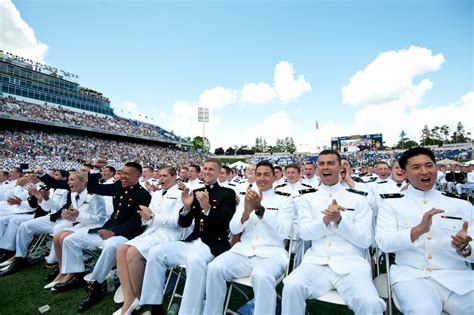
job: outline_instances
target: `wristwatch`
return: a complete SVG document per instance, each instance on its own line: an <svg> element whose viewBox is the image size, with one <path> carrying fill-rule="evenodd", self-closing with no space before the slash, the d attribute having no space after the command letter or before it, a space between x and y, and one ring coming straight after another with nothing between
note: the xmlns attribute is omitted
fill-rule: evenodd
<svg viewBox="0 0 474 315"><path fill-rule="evenodd" d="M260 217L262 217L263 216L265 212L265 208L262 206L257 210L256 209L255 214Z"/></svg>

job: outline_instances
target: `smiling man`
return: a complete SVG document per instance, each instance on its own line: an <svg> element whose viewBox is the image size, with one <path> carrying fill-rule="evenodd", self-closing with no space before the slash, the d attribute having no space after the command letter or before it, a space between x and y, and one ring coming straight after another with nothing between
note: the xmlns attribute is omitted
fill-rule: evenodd
<svg viewBox="0 0 474 315"><path fill-rule="evenodd" d="M469 202L445 196L434 188L437 176L434 153L429 149L418 147L404 152L399 163L411 185L403 193L386 195L380 206L377 224L376 240L382 251L396 254L396 264L391 266L391 274L390 279L404 314L440 314L443 310L451 314L474 314L474 273L467 262L473 262L471 246L473 217L473 207Z"/></svg>
<svg viewBox="0 0 474 315"><path fill-rule="evenodd" d="M238 278L250 276L255 298L255 307L254 314L275 314L276 304L276 281L285 271L288 264L287 252L284 247L284 240L289 237L294 211L293 201L289 194L280 192L275 192L272 188L275 177L272 164L266 161L257 163L255 174L258 191L248 187L244 200L240 202L237 210L230 223L230 229L233 235L242 233L241 238L229 251L221 255L209 264L206 285L206 302L203 314L222 314L226 292L226 282Z"/></svg>
<svg viewBox="0 0 474 315"><path fill-rule="evenodd" d="M367 200L360 192L343 187L339 182L339 178L341 170L341 159L340 154L332 150L323 150L318 157L318 166L321 176L321 184L318 190L312 189L298 197L296 201L299 213L299 234L302 239L311 241L312 246L305 254L302 262L284 281L284 285L282 301L282 314L305 314L305 300L316 298L335 288L341 295L351 310L358 314L382 314L385 308L385 303L379 298L371 277L371 268L365 257L367 249L372 243L372 214Z"/></svg>

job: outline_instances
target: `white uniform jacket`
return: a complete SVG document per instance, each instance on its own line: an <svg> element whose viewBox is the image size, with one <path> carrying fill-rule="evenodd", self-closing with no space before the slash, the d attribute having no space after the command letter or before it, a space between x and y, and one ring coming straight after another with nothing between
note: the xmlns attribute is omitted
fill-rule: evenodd
<svg viewBox="0 0 474 315"><path fill-rule="evenodd" d="M68 191L65 189L57 189L51 188L50 191L49 199L47 200L43 199L39 204L39 205L43 210L47 212L51 212L51 210L57 209L63 205L67 202L67 197Z"/></svg>
<svg viewBox="0 0 474 315"><path fill-rule="evenodd" d="M255 256L266 258L281 256L284 260L287 256L287 252L284 248L284 240L288 238L292 227L292 220L294 213L294 209L293 198L288 194L274 191L272 189L262 192L262 199L261 203L265 210L263 217L260 219L253 211L248 220L242 224L241 220L244 209L244 200L242 199L238 206L229 226L233 235L242 233L241 240L234 245L230 250L234 252L248 257Z"/></svg>
<svg viewBox="0 0 474 315"><path fill-rule="evenodd" d="M468 234L473 236L473 207L469 202L455 198L447 197L437 190L420 191L411 186L402 194L387 195L383 200L379 212L376 233L376 241L382 251L390 253L396 253L396 265L391 266L391 282L395 283L420 278L430 277L445 287L461 295L474 290L474 273L463 257L459 256L451 245L451 235L455 235L462 227L464 220L469 222ZM423 214L433 208L442 209L444 213L433 216L431 230L423 234L412 243L410 237L411 229L421 222ZM467 258L472 261L473 255Z"/></svg>
<svg viewBox="0 0 474 315"><path fill-rule="evenodd" d="M366 250L373 242L372 229L372 213L367 200L361 192L353 190L347 190L340 184L329 186L322 184L318 190L310 189L299 197L298 203L299 223L299 236L304 240L312 241L312 246L306 253L302 262L320 265L328 265L335 273L344 274L352 272L355 268L368 268L368 263L365 259ZM328 208L334 198L340 206L350 209L341 213L342 218L338 226L332 222L327 225L323 222L323 211Z"/></svg>
<svg viewBox="0 0 474 315"><path fill-rule="evenodd" d="M179 190L177 185L175 184L167 190L165 194L163 189L157 190L153 195L150 204L150 208L154 213L153 218L147 221L143 221L144 224L148 226L145 232L138 237L138 238L146 236L151 238L152 240L156 240L160 242L179 240L181 238L182 230L178 225L178 218L180 210L183 206L181 195L181 190Z"/></svg>
<svg viewBox="0 0 474 315"><path fill-rule="evenodd" d="M76 225L69 229L70 230L78 231L78 230L83 228L88 229L102 226L106 222L107 218L104 199L101 195L93 194L88 193L86 188L79 194L79 198L80 199L76 200L77 192L71 192L71 202L72 208L77 209L79 213L75 221Z"/></svg>

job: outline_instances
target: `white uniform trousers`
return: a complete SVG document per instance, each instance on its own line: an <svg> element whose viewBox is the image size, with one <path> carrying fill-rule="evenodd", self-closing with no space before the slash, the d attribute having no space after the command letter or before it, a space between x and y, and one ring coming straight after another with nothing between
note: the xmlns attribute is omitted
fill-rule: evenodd
<svg viewBox="0 0 474 315"><path fill-rule="evenodd" d="M93 279L100 283L104 282L111 269L116 263L116 252L118 247L128 241L128 239L122 236L114 236L104 241L98 234L90 234L86 232L75 232L65 238L63 242L63 261L61 274L85 272L85 268L83 260L83 249L91 249L103 246L101 254L93 269L92 278Z"/></svg>
<svg viewBox="0 0 474 315"><path fill-rule="evenodd" d="M464 295L459 295L444 287L432 279L428 278L421 278L395 283L393 288L400 304L403 313L407 315L418 314L441 314L443 310L450 314L463 315L474 314L474 290ZM465 286L470 286L474 289L473 284L467 282Z"/></svg>
<svg viewBox="0 0 474 315"><path fill-rule="evenodd" d="M255 300L255 305L254 314L257 315L275 314L276 308L276 281L285 271L289 261L280 257L268 258L264 258L255 256L249 257L229 251L227 251L219 256L209 264L208 268L206 286L206 302L204 308L204 314L212 315L217 314L222 314L227 288L226 281L230 281L233 279L250 276Z"/></svg>
<svg viewBox="0 0 474 315"><path fill-rule="evenodd" d="M206 285L206 278L207 266L215 257L211 252L209 247L199 239L189 242L175 241L154 246L149 252L148 258L146 266L140 304L153 304L151 305L163 304L163 291L167 268L184 264L186 265L186 281L179 311L179 314L185 315L194 314L200 314L204 297Z"/></svg>
<svg viewBox="0 0 474 315"><path fill-rule="evenodd" d="M72 221L64 220L60 219L55 222L51 221L49 216L45 216L30 220L21 224L18 230L16 237L16 257L26 257L28 252L28 247L33 238L33 234L42 234L51 233L55 234L60 231L72 226ZM52 245L51 248L50 253L46 259L47 263L53 263L57 261L57 259L54 253L54 248Z"/></svg>
<svg viewBox="0 0 474 315"><path fill-rule="evenodd" d="M305 314L306 299L314 299L326 293L335 288L349 307L356 314L364 315L373 314L382 314L385 309L385 303L379 296L372 282L372 279L370 274L359 269L351 273L340 275L336 273L327 265L319 265L303 263L288 276L284 280L284 284L282 300L282 315L288 315Z"/></svg>
<svg viewBox="0 0 474 315"><path fill-rule="evenodd" d="M14 251L16 247L16 236L20 225L24 222L33 219L34 214L18 214L6 217L3 217L1 221L6 221L8 217L8 224L4 232L2 237L0 237L0 248L7 250Z"/></svg>

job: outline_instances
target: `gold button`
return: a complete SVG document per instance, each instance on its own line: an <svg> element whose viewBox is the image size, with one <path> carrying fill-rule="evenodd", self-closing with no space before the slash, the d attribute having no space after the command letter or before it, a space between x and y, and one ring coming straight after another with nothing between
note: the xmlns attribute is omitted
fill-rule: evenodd
<svg viewBox="0 0 474 315"><path fill-rule="evenodd" d="M252 246L252 250L255 250L255 246Z"/></svg>
<svg viewBox="0 0 474 315"><path fill-rule="evenodd" d="M428 240L432 240L432 237L431 236L427 236L426 239Z"/></svg>
<svg viewBox="0 0 474 315"><path fill-rule="evenodd" d="M254 225L256 226L260 223L258 221L254 221Z"/></svg>
<svg viewBox="0 0 474 315"><path fill-rule="evenodd" d="M120 199L123 199L123 196L120 196ZM114 196L114 198L115 198L115 197Z"/></svg>
<svg viewBox="0 0 474 315"><path fill-rule="evenodd" d="M430 256L429 254L427 257L428 260L431 260L432 258L431 254Z"/></svg>
<svg viewBox="0 0 474 315"><path fill-rule="evenodd" d="M432 269L430 268L426 268L426 272L431 273L432 271Z"/></svg>
<svg viewBox="0 0 474 315"><path fill-rule="evenodd" d="M327 247L329 247L333 246L332 245L331 241L330 243L329 241L327 245L329 246Z"/></svg>
<svg viewBox="0 0 474 315"><path fill-rule="evenodd" d="M259 238L259 236L256 236L255 239L258 240Z"/></svg>
<svg viewBox="0 0 474 315"><path fill-rule="evenodd" d="M119 203L119 206L121 206L121 203Z"/></svg>
<svg viewBox="0 0 474 315"><path fill-rule="evenodd" d="M203 222L205 221L202 219L200 219L201 224Z"/></svg>
<svg viewBox="0 0 474 315"><path fill-rule="evenodd" d="M128 194L128 191L125 191L125 194Z"/></svg>
<svg viewBox="0 0 474 315"><path fill-rule="evenodd" d="M328 260L331 260L331 256L326 256L327 261Z"/></svg>

